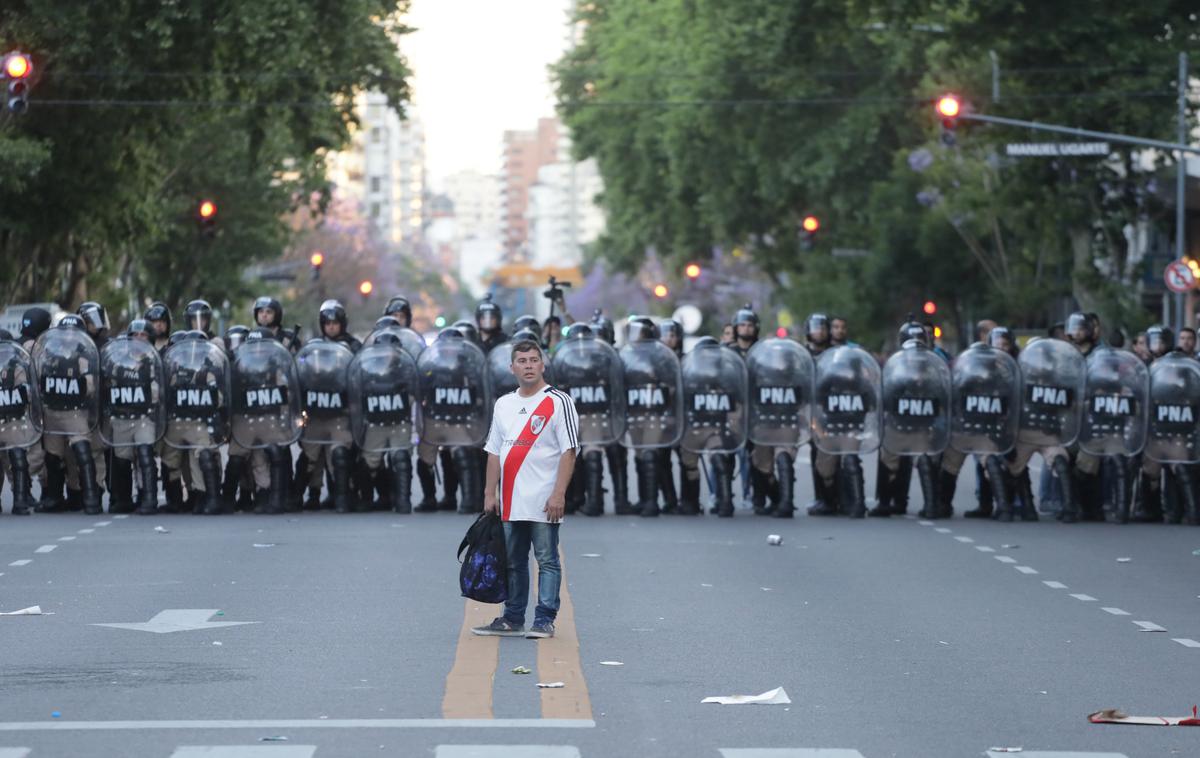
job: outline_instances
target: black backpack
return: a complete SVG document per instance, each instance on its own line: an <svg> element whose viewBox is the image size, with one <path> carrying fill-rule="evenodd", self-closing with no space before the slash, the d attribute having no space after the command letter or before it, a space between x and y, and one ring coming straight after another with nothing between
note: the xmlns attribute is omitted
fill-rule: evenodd
<svg viewBox="0 0 1200 758"><path fill-rule="evenodd" d="M508 597L507 582L508 561L503 523L498 515L482 513L468 530L458 549L458 559L460 563L460 587L462 596L481 602L495 604L506 601Z"/></svg>

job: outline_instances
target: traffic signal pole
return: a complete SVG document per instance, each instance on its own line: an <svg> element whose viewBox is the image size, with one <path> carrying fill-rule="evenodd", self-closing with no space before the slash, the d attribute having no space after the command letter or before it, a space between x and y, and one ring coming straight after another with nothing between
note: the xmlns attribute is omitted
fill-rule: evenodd
<svg viewBox="0 0 1200 758"><path fill-rule="evenodd" d="M1176 246L1177 258L1181 259L1187 255L1185 214L1186 206L1186 157L1181 153L1177 166L1176 209ZM1178 90L1178 131L1177 138L1180 143L1187 142L1187 121L1186 116L1188 69L1188 61L1186 53L1180 52L1179 57ZM1193 302L1193 294L1190 290L1186 295L1176 294L1177 324L1194 327Z"/></svg>

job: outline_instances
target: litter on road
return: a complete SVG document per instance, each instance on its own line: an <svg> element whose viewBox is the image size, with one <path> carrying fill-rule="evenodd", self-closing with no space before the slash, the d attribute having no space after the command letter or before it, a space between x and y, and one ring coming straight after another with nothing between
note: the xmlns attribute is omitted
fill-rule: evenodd
<svg viewBox="0 0 1200 758"><path fill-rule="evenodd" d="M156 526L153 530L157 533L163 533L161 534L169 533L168 529L162 526Z"/></svg>
<svg viewBox="0 0 1200 758"><path fill-rule="evenodd" d="M288 741L289 738L285 736L270 736L266 737L262 737L259 741L266 742L277 742Z"/></svg>
<svg viewBox="0 0 1200 758"><path fill-rule="evenodd" d="M254 543L253 546L255 548L271 548L276 546L275 543Z"/></svg>
<svg viewBox="0 0 1200 758"><path fill-rule="evenodd" d="M592 558L596 558L601 557L601 554L597 553L586 553L581 555L581 557Z"/></svg>
<svg viewBox="0 0 1200 758"><path fill-rule="evenodd" d="M989 748L988 752L993 753L1016 753L1023 752L1023 748L1018 746L1019 747L993 747Z"/></svg>
<svg viewBox="0 0 1200 758"><path fill-rule="evenodd" d="M551 689L564 688L566 683L562 682L554 682L544 683L540 682L536 684L538 688L547 689Z"/></svg>
<svg viewBox="0 0 1200 758"><path fill-rule="evenodd" d="M1117 709L1105 709L1088 715L1089 723L1104 724L1152 725L1159 726L1200 726L1200 720L1197 716L1197 708L1194 704L1191 717L1130 716Z"/></svg>
<svg viewBox="0 0 1200 758"><path fill-rule="evenodd" d="M624 666L623 662L617 661L601 661L599 665L608 666Z"/></svg>
<svg viewBox="0 0 1200 758"><path fill-rule="evenodd" d="M9 612L0 612L0 616L20 616L43 615L50 615L44 613L40 607L35 605L30 607L25 608Z"/></svg>
<svg viewBox="0 0 1200 758"><path fill-rule="evenodd" d="M782 544L782 536L777 534L771 534L767 536L767 543L770 545L777 546Z"/></svg>
<svg viewBox="0 0 1200 758"><path fill-rule="evenodd" d="M769 705L788 704L792 702L782 686L757 695L712 696L704 698L700 703L705 704L712 703L726 705L753 704Z"/></svg>
<svg viewBox="0 0 1200 758"><path fill-rule="evenodd" d="M532 670L526 666L520 665L522 666L517 666L511 669L511 673L516 674L522 675L527 674L531 674Z"/></svg>
<svg viewBox="0 0 1200 758"><path fill-rule="evenodd" d="M1120 557L1116 559L1118 563L1126 563L1131 562L1132 559L1128 557Z"/></svg>
<svg viewBox="0 0 1200 758"><path fill-rule="evenodd" d="M1000 546L1003 549L1017 549L1021 546L1018 544L1004 544Z"/></svg>

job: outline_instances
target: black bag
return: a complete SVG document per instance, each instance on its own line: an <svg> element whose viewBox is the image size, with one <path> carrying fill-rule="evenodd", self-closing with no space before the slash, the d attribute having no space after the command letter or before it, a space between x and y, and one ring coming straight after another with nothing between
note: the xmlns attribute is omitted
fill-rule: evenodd
<svg viewBox="0 0 1200 758"><path fill-rule="evenodd" d="M458 549L458 559L460 563L460 587L462 596L484 603L502 603L508 599L507 578L508 559L503 524L498 515L482 513L468 530Z"/></svg>

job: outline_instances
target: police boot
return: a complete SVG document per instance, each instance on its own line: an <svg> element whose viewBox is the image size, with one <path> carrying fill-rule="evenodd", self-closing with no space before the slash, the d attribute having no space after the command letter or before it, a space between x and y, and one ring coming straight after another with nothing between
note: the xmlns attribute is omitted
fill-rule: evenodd
<svg viewBox="0 0 1200 758"><path fill-rule="evenodd" d="M1164 469L1164 481L1162 491L1162 497L1164 522L1168 524L1180 524L1182 520L1182 513L1183 507L1178 477L1173 468L1167 465Z"/></svg>
<svg viewBox="0 0 1200 758"><path fill-rule="evenodd" d="M815 501L807 510L809 516L838 516L837 481L838 477L835 475L831 480L826 480L818 474L815 465L811 469L812 473Z"/></svg>
<svg viewBox="0 0 1200 758"><path fill-rule="evenodd" d="M909 503L909 492L911 485L913 466L911 457L902 457L897 471L895 480L892 485L892 504L891 511L892 515L906 515Z"/></svg>
<svg viewBox="0 0 1200 758"><path fill-rule="evenodd" d="M775 477L778 484L779 500L771 515L777 518L792 518L795 510L794 499L794 485L795 481L794 460L790 453L782 453L775 458Z"/></svg>
<svg viewBox="0 0 1200 758"><path fill-rule="evenodd" d="M675 514L678 510L678 499L671 460L671 448L664 448L659 451L657 459L658 467L658 480L664 503L662 514Z"/></svg>
<svg viewBox="0 0 1200 758"><path fill-rule="evenodd" d="M235 456L231 455L226 462L221 493L225 508L230 512L234 511L237 505L237 495L241 479L245 471L247 458L243 456ZM168 509L172 508L171 501L171 485L168 479L164 488L167 493Z"/></svg>
<svg viewBox="0 0 1200 758"><path fill-rule="evenodd" d="M65 483L65 462L58 456L47 453L45 458L46 480L41 492L38 504L35 508L35 512L61 512L66 509L63 494Z"/></svg>
<svg viewBox="0 0 1200 758"><path fill-rule="evenodd" d="M88 515L98 515L103 513L100 488L96 476L96 468L92 453L90 441L81 439L70 446L76 462L80 487L80 499L84 512Z"/></svg>
<svg viewBox="0 0 1200 758"><path fill-rule="evenodd" d="M414 511L421 513L433 512L437 510L435 466L418 459L417 464L417 475L422 491L422 500L414 507Z"/></svg>
<svg viewBox="0 0 1200 758"><path fill-rule="evenodd" d="M386 498L376 499L372 473L362 456L357 451L352 449L351 454L352 478L352 499L356 505L355 510L360 512L375 510L388 510L390 505Z"/></svg>
<svg viewBox="0 0 1200 758"><path fill-rule="evenodd" d="M474 514L481 513L483 509L482 496L484 487L479 466L477 450L469 447L455 447L452 454L462 483L462 498L456 509L459 514Z"/></svg>
<svg viewBox="0 0 1200 758"><path fill-rule="evenodd" d="M134 511L133 497L133 462L113 455L109 470L109 506L108 513L113 514L128 514Z"/></svg>
<svg viewBox="0 0 1200 758"><path fill-rule="evenodd" d="M752 508L754 515L764 516L770 514L770 509L767 504L767 493L769 486L769 475L761 472L752 465L749 468Z"/></svg>
<svg viewBox="0 0 1200 758"><path fill-rule="evenodd" d="M221 471L219 453L214 449L205 449L198 451L198 464L205 489L202 501L203 515L220 515L225 512L224 502L221 492Z"/></svg>
<svg viewBox="0 0 1200 758"><path fill-rule="evenodd" d="M864 518L866 514L863 471L860 458L856 455L849 455L844 458L842 469L845 481L845 490L847 501L846 505L848 515L854 519Z"/></svg>
<svg viewBox="0 0 1200 758"><path fill-rule="evenodd" d="M733 517L734 511L732 488L733 464L733 454L717 453L711 456L711 463L713 480L715 487L714 498L716 502L716 516L723 518Z"/></svg>
<svg viewBox="0 0 1200 758"><path fill-rule="evenodd" d="M964 517L969 517L967 514L978 510L981 514L976 518L988 518L994 509L994 492L991 484L991 480L981 474L977 468L977 477L978 503L977 508L970 511L964 512Z"/></svg>
<svg viewBox="0 0 1200 758"><path fill-rule="evenodd" d="M1132 517L1135 522L1142 523L1161 523L1163 519L1161 491L1158 477L1151 476L1143 472L1140 476L1137 489L1136 500Z"/></svg>
<svg viewBox="0 0 1200 758"><path fill-rule="evenodd" d="M877 463L877 471L875 491L875 506L868 511L867 516L872 517L890 517L892 513L891 509L892 505L895 474L884 465L881 457Z"/></svg>
<svg viewBox="0 0 1200 758"><path fill-rule="evenodd" d="M265 453L268 459L269 481L269 487L267 491L259 490L255 495L255 502L254 513L264 515L277 515L283 513L288 490L288 476L292 465L288 458L289 450L273 445L266 448Z"/></svg>
<svg viewBox="0 0 1200 758"><path fill-rule="evenodd" d="M1131 496L1129 484L1129 461L1123 457L1114 457L1112 461L1114 512L1114 518L1117 523L1124 524L1128 523L1130 515L1130 504Z"/></svg>
<svg viewBox="0 0 1200 758"><path fill-rule="evenodd" d="M311 465L306 455L301 452L296 462L289 494L291 502L291 510L299 510L305 508L305 494L311 471Z"/></svg>
<svg viewBox="0 0 1200 758"><path fill-rule="evenodd" d="M23 448L13 448L8 451L11 472L13 500L11 514L16 516L29 515L33 506L33 500L31 492L31 478L27 455L27 451Z"/></svg>
<svg viewBox="0 0 1200 758"><path fill-rule="evenodd" d="M352 510L351 495L351 465L349 449L344 447L335 447L330 452L333 481L332 494L333 507L336 513L348 513Z"/></svg>
<svg viewBox="0 0 1200 758"><path fill-rule="evenodd" d="M1198 505L1198 496L1196 484L1196 465L1178 465L1176 468L1179 479L1179 489L1183 506L1182 523L1189 525L1200 525L1200 505Z"/></svg>
<svg viewBox="0 0 1200 758"><path fill-rule="evenodd" d="M953 500L956 489L957 475L943 470L938 466L937 471L936 491L938 500L938 514L947 514L942 517L949 518L953 515Z"/></svg>
<svg viewBox="0 0 1200 758"><path fill-rule="evenodd" d="M922 455L917 458L916 464L924 505L918 515L926 519L938 519L944 517L940 507L940 502L929 456Z"/></svg>
<svg viewBox="0 0 1200 758"><path fill-rule="evenodd" d="M701 509L699 500L700 492L700 483L698 472L696 478L689 478L686 471L681 471L681 485L679 507L679 514L687 516L700 515Z"/></svg>
<svg viewBox="0 0 1200 758"><path fill-rule="evenodd" d="M1100 489L1100 477L1098 473L1092 474L1087 474L1076 469L1076 499L1081 521L1090 522L1105 522L1105 516L1102 504L1102 497Z"/></svg>
<svg viewBox="0 0 1200 758"><path fill-rule="evenodd" d="M564 497L564 514L573 514L580 511L584 508L586 487L583 462L579 461L573 469Z"/></svg>
<svg viewBox="0 0 1200 758"><path fill-rule="evenodd" d="M636 456L635 464L638 480L638 490L639 500L636 507L642 517L657 517L660 513L658 503L658 485L657 476L658 470L656 456L653 451L642 451Z"/></svg>
<svg viewBox="0 0 1200 758"><path fill-rule="evenodd" d="M979 501L977 507L964 512L964 518L980 519L995 518L1002 520L998 515L999 511L1004 509L1004 498L996 496L996 487L993 482L1004 474L999 472L1006 468L1002 460L995 456L990 456L984 461L988 476L984 476L977 471L979 490ZM1011 516L1014 504L1010 501L1007 509ZM993 466L991 458L997 458L997 465Z"/></svg>
<svg viewBox="0 0 1200 758"><path fill-rule="evenodd" d="M1019 516L1022 521L1029 522L1039 521L1039 517L1033 496L1031 478L1027 467L1016 479L1009 477L1005 480L1010 488L1009 492L1014 496L1014 502L1019 499Z"/></svg>
<svg viewBox="0 0 1200 758"><path fill-rule="evenodd" d="M599 451L593 451L585 454L582 461L583 502L581 510L583 515L591 517L602 516L604 512L603 491L603 471L604 463L603 454Z"/></svg>
<svg viewBox="0 0 1200 758"><path fill-rule="evenodd" d="M1070 461L1064 455L1054 458L1052 469L1059 482L1063 498L1063 506L1059 519L1064 523L1074 523L1080 520L1080 512L1076 484L1072 476Z"/></svg>
<svg viewBox="0 0 1200 758"><path fill-rule="evenodd" d="M611 444L604 449L613 486L614 511L616 515L633 515L637 512L631 505L629 501L627 457L625 447L618 444Z"/></svg>
<svg viewBox="0 0 1200 758"><path fill-rule="evenodd" d="M458 506L458 494L459 482L461 473L455 463L450 449L442 448L439 453L442 465L443 483L443 498L437 503L437 511L456 511Z"/></svg>
<svg viewBox="0 0 1200 758"><path fill-rule="evenodd" d="M179 514L184 512L185 506L183 499L183 483L181 478L170 478L170 470L165 468L162 472L163 487L165 498L165 503L164 512L171 514Z"/></svg>
<svg viewBox="0 0 1200 758"><path fill-rule="evenodd" d="M409 450L400 450L389 453L388 458L391 480L388 486L392 511L398 514L410 514L413 509L411 499L412 477L412 459Z"/></svg>
<svg viewBox="0 0 1200 758"><path fill-rule="evenodd" d="M158 510L158 472L153 447L149 445L138 445L135 450L140 478L140 485L138 493L138 507L137 511L139 515L156 515ZM110 514L112 508L110 499Z"/></svg>

